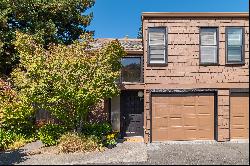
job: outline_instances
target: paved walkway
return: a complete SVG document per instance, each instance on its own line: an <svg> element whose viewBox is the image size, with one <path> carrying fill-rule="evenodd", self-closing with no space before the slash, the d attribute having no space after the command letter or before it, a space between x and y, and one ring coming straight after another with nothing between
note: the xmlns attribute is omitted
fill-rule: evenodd
<svg viewBox="0 0 250 166"><path fill-rule="evenodd" d="M23 148L17 151L11 152L0 153L0 165L8 164L7 165L13 164L30 165L38 164L41 165L64 165L93 164L97 163L100 164L110 163L127 162L147 162L147 156L146 145L143 143L127 142L119 143L116 147L112 149L108 149L103 152L93 152L85 154L84 153L58 154L44 154L32 155L26 156L25 153L28 149ZM28 148L33 147L32 145Z"/></svg>
<svg viewBox="0 0 250 166"><path fill-rule="evenodd" d="M153 164L182 165L201 165L205 164L212 165L210 164L229 165L238 165L242 164L245 165L249 165L249 143L187 143L154 143L146 145L144 143L130 142L126 142L120 143L115 148L107 150L103 152L94 152L86 154L78 153L72 154L48 155L43 154L37 155L25 156L25 152L28 150L22 149L17 151L11 152L0 153L0 165L8 164L35 165L33 164L46 165L65 164L69 165L88 164L121 164L125 165L134 164L140 165L141 164Z"/></svg>

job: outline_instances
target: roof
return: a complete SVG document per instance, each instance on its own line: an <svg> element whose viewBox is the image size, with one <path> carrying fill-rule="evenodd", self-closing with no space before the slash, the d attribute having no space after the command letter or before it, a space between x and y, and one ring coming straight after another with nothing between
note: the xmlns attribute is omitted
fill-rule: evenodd
<svg viewBox="0 0 250 166"><path fill-rule="evenodd" d="M124 47L125 51L130 52L138 51L142 52L143 51L142 40L143 39L134 39L128 38L124 38L122 39L118 39L118 40L121 44ZM114 38L97 38L99 39L94 39L96 40L92 43L91 44L92 48L90 49L98 49L102 47L103 45L104 44L109 42L113 40L117 40Z"/></svg>
<svg viewBox="0 0 250 166"><path fill-rule="evenodd" d="M143 12L142 15L142 19L148 17L244 17L248 18L249 17L249 13L247 12Z"/></svg>

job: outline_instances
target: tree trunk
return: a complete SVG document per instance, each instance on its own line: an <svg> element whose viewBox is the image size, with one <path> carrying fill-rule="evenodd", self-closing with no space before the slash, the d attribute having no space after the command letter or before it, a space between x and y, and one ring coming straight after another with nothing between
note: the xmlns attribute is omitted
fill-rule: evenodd
<svg viewBox="0 0 250 166"><path fill-rule="evenodd" d="M78 133L80 134L82 132L83 124L83 116L80 116L79 126L77 130Z"/></svg>

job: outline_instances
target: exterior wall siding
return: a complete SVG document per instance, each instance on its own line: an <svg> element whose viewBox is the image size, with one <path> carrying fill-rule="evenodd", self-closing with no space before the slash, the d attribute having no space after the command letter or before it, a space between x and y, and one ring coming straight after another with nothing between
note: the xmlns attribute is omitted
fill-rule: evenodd
<svg viewBox="0 0 250 166"><path fill-rule="evenodd" d="M145 132L145 142L150 141L150 102L149 89L194 89L199 88L218 89L218 101L217 110L218 112L217 141L228 141L230 138L229 123L230 125L229 112L229 90L232 88L249 88L249 21L247 17L229 17L215 18L217 17L209 18L187 18L189 17L181 18L173 18L169 17L163 18L159 18L145 17L143 20L143 35L144 57L144 81L145 87L144 96L145 118L144 122ZM167 27L168 31L168 64L165 66L149 66L147 61L148 51L148 27ZM199 27L218 27L219 47L219 64L211 66L203 66L199 64ZM244 44L245 64L241 65L226 65L225 27L235 26L244 28Z"/></svg>

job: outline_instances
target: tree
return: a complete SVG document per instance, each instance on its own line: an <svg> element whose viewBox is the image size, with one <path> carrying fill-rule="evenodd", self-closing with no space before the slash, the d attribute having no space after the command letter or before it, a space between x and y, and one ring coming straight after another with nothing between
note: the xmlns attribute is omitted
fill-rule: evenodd
<svg viewBox="0 0 250 166"><path fill-rule="evenodd" d="M142 23L138 31L137 37L138 39L142 39L143 38L142 29Z"/></svg>
<svg viewBox="0 0 250 166"><path fill-rule="evenodd" d="M0 69L0 74L8 74L12 71L13 66L19 62L19 54L15 48L13 44L16 38L15 34L16 30L33 35L34 35L46 49L49 43L71 44L74 40L78 39L81 34L88 32L86 28L90 23L92 19L93 15L92 13L84 14L87 9L91 8L94 4L94 0L0 0Z"/></svg>
<svg viewBox="0 0 250 166"><path fill-rule="evenodd" d="M121 67L120 58L124 56L125 52L118 40L112 41L99 50L94 51L90 51L89 42L93 40L92 38L87 35L81 41L77 41L70 45L66 46L61 44L49 46L48 51L34 41L32 37L26 34L17 33L17 39L15 43L20 53L20 64L18 68L13 71L12 76L16 89L37 108L46 110L69 126L73 128L79 127L81 129L82 123L85 121L90 108L92 106L104 98L109 98L119 93L119 88L115 82L119 76Z"/></svg>

